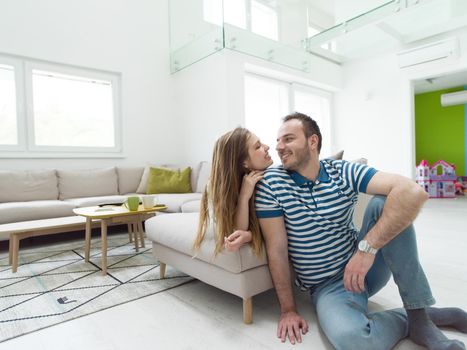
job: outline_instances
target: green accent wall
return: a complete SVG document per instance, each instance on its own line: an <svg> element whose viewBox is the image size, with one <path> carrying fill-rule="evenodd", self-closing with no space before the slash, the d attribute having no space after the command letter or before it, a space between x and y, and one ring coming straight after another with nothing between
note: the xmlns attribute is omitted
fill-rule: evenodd
<svg viewBox="0 0 467 350"><path fill-rule="evenodd" d="M430 164L440 159L456 165L456 176L466 176L466 168L465 159L466 148L465 136L466 124L464 111L465 105L461 105L446 107L442 107L440 102L441 94L464 90L464 87L443 90L415 95L415 132L416 158L417 166L423 158Z"/></svg>

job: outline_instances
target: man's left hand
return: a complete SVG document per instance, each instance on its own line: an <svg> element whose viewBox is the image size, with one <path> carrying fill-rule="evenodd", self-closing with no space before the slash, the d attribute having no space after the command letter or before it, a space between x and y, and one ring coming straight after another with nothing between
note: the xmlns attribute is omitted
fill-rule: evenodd
<svg viewBox="0 0 467 350"><path fill-rule="evenodd" d="M352 257L347 264L345 269L344 276L344 285L345 289L351 292L358 293L362 293L365 289L365 278L375 259L375 255L356 250L357 251Z"/></svg>

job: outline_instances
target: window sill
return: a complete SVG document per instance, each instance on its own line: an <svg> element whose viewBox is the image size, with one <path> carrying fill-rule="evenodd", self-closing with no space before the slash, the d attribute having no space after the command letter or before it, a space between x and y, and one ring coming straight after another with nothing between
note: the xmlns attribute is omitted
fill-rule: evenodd
<svg viewBox="0 0 467 350"><path fill-rule="evenodd" d="M58 153L44 152L0 152L0 159L55 159L84 158L88 159L101 158L125 158L126 156L121 153L80 153L78 152L74 153L56 152Z"/></svg>

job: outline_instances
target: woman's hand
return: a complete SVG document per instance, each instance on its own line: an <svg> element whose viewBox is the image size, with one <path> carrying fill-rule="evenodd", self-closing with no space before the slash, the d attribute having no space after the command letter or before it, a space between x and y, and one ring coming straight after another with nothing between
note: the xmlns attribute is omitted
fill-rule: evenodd
<svg viewBox="0 0 467 350"><path fill-rule="evenodd" d="M238 250L244 243L249 243L252 239L252 235L250 231L238 230L236 230L230 235L224 239L225 243L225 249L230 252Z"/></svg>
<svg viewBox="0 0 467 350"><path fill-rule="evenodd" d="M245 200L249 200L252 196L255 188L256 183L263 178L264 172L265 171L252 171L249 173L244 175L240 191L239 197Z"/></svg>

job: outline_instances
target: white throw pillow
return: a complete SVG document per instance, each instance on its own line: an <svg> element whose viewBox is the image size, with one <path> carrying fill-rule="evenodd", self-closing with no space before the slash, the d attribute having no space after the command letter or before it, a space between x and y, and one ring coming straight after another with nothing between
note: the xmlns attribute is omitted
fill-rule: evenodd
<svg viewBox="0 0 467 350"><path fill-rule="evenodd" d="M206 161L202 161L200 169L198 179L195 192L203 193L207 185L209 178L211 170L211 163Z"/></svg>
<svg viewBox="0 0 467 350"><path fill-rule="evenodd" d="M148 164L144 169L140 182L136 191L136 193L145 194L146 194L147 183L149 175L149 169L152 167L161 167L161 165L159 164Z"/></svg>
<svg viewBox="0 0 467 350"><path fill-rule="evenodd" d="M327 157L321 159L327 159L338 160L342 160L343 158L344 150L342 150L334 154Z"/></svg>

